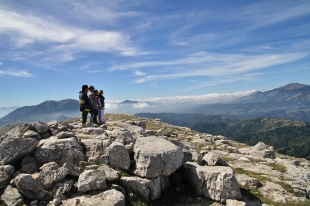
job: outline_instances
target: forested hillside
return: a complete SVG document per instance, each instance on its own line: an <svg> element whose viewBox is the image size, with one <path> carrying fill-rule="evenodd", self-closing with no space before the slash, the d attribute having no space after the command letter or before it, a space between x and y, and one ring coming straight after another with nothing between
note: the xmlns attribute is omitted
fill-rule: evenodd
<svg viewBox="0 0 310 206"><path fill-rule="evenodd" d="M199 132L207 133L215 135L222 135L234 140L252 145L254 145L260 141L262 141L267 144L274 146L279 153L310 159L310 123L298 121L270 118L258 118L243 120L232 118L213 115L193 114L155 113L157 114L147 113L140 113L135 116L151 118L159 118L164 122L175 125L188 127Z"/></svg>

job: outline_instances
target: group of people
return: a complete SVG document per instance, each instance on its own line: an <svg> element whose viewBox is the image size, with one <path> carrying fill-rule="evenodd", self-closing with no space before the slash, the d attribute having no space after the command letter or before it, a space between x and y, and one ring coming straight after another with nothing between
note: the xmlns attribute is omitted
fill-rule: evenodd
<svg viewBox="0 0 310 206"><path fill-rule="evenodd" d="M82 90L79 94L80 106L80 111L82 114L82 124L85 125L87 120L88 113L90 113L91 114L90 119L90 123L101 125L105 123L103 120L104 116L105 102L105 97L103 96L103 92L104 91L100 90L101 91L95 90L94 86L82 85Z"/></svg>

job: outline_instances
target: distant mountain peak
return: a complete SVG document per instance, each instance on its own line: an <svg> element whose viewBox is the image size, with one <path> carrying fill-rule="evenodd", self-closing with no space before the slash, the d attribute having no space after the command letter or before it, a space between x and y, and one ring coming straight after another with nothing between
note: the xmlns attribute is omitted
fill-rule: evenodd
<svg viewBox="0 0 310 206"><path fill-rule="evenodd" d="M290 83L286 85L278 88L278 89L291 90L302 89L306 88L310 88L310 86L305 84L294 83Z"/></svg>

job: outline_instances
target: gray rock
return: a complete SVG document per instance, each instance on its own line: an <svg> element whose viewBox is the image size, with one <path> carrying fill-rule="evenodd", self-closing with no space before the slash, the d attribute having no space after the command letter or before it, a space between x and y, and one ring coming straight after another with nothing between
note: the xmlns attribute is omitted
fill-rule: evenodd
<svg viewBox="0 0 310 206"><path fill-rule="evenodd" d="M142 178L138 177L121 177L120 181L123 186L128 189L142 197L144 199L148 201L154 200L158 198L161 194L161 184L160 177L155 178L151 179Z"/></svg>
<svg viewBox="0 0 310 206"><path fill-rule="evenodd" d="M82 142L85 146L87 150L86 155L88 157L95 157L107 154L107 149L112 143L113 142L109 139L99 139L95 138L93 139L83 139L81 140Z"/></svg>
<svg viewBox="0 0 310 206"><path fill-rule="evenodd" d="M109 165L103 164L101 165L96 169L103 171L104 171L104 172L106 176L106 180L110 182L114 182L119 180L119 177L117 171L116 171L108 166Z"/></svg>
<svg viewBox="0 0 310 206"><path fill-rule="evenodd" d="M79 176L83 171L82 169L76 166L69 163L65 163L62 167L68 170L68 175L75 176Z"/></svg>
<svg viewBox="0 0 310 206"><path fill-rule="evenodd" d="M207 164L209 166L228 166L228 164L223 160L214 152L209 152L203 156L203 162Z"/></svg>
<svg viewBox="0 0 310 206"><path fill-rule="evenodd" d="M23 197L19 193L17 189L9 185L8 185L4 192L1 196L1 200L3 201L5 205L12 206L20 206L24 204L24 202Z"/></svg>
<svg viewBox="0 0 310 206"><path fill-rule="evenodd" d="M11 165L0 165L0 170L1 172L5 172L8 176L10 179L15 170L15 167Z"/></svg>
<svg viewBox="0 0 310 206"><path fill-rule="evenodd" d="M249 177L248 175L244 174L236 174L236 178L238 182L240 185L245 187L246 186L254 187L258 187L260 184L259 180L255 178Z"/></svg>
<svg viewBox="0 0 310 206"><path fill-rule="evenodd" d="M27 130L31 130L34 131L35 129L33 124L31 123L23 123L25 124L21 124L13 128L13 129L6 133L6 136L21 137L22 137Z"/></svg>
<svg viewBox="0 0 310 206"><path fill-rule="evenodd" d="M23 135L24 138L34 138L38 140L40 140L41 137L40 136L37 132L31 130L27 130Z"/></svg>
<svg viewBox="0 0 310 206"><path fill-rule="evenodd" d="M118 142L114 142L109 146L107 150L109 157L110 165L115 168L119 168L125 170L129 170L130 166L130 157L127 150L126 149L123 144L122 144Z"/></svg>
<svg viewBox="0 0 310 206"><path fill-rule="evenodd" d="M185 163L189 161L190 162L197 162L199 164L203 163L202 162L202 158L201 154L198 153L195 149L190 146L187 145L183 147L183 155L184 153L183 163Z"/></svg>
<svg viewBox="0 0 310 206"><path fill-rule="evenodd" d="M0 165L10 164L11 163L15 163L20 160L24 157L33 154L39 142L36 140L32 138L27 138L12 136L6 136L0 143Z"/></svg>
<svg viewBox="0 0 310 206"><path fill-rule="evenodd" d="M39 199L43 196L46 196L43 194L46 194L39 182L34 179L31 175L27 174L21 174L14 178L14 183L16 186L19 192L27 198L30 199Z"/></svg>
<svg viewBox="0 0 310 206"><path fill-rule="evenodd" d="M78 183L78 191L81 192L85 192L96 189L106 189L107 187L106 181L106 177L104 172L100 170L86 170L79 176Z"/></svg>
<svg viewBox="0 0 310 206"><path fill-rule="evenodd" d="M49 170L51 171L45 170L40 172L38 181L42 186L45 189L49 189L53 187L55 183L59 182L65 178L68 173L68 171L66 168L62 167L56 170Z"/></svg>
<svg viewBox="0 0 310 206"><path fill-rule="evenodd" d="M21 167L22 167L28 164L33 163L35 165L36 165L37 168L39 168L39 164L32 158L34 157L28 156L27 156L23 158L21 163Z"/></svg>
<svg viewBox="0 0 310 206"><path fill-rule="evenodd" d="M226 206L246 206L246 203L242 201L235 200L231 199L227 199L226 202Z"/></svg>
<svg viewBox="0 0 310 206"><path fill-rule="evenodd" d="M115 129L109 132L109 137L114 140L123 144L123 145L128 144L132 142L133 144L135 141L135 140L132 136L130 132L126 129L122 128L119 128Z"/></svg>
<svg viewBox="0 0 310 206"><path fill-rule="evenodd" d="M268 158L275 159L275 151L273 146L270 146L262 142L259 142L247 152L247 154L264 158Z"/></svg>
<svg viewBox="0 0 310 206"><path fill-rule="evenodd" d="M36 130L39 134L43 134L47 132L50 128L48 124L44 122L40 121L36 121L35 123L34 121L34 126Z"/></svg>
<svg viewBox="0 0 310 206"><path fill-rule="evenodd" d="M58 121L56 120L52 120L54 121L51 121L47 123L50 128L54 129L58 129Z"/></svg>
<svg viewBox="0 0 310 206"><path fill-rule="evenodd" d="M59 133L55 136L58 137L60 139L72 137L76 136L75 135L75 133L71 131L63 131Z"/></svg>
<svg viewBox="0 0 310 206"><path fill-rule="evenodd" d="M84 160L85 158L82 147L80 145L75 138L71 137L72 138L58 139L52 138L40 141L40 144L36 150L34 155L34 159L41 165L50 162L57 162L58 165L62 165L67 162L68 163L75 165L79 165L79 162Z"/></svg>
<svg viewBox="0 0 310 206"><path fill-rule="evenodd" d="M24 173L31 174L38 172L38 170L37 166L33 163L28 163L30 164L27 164L21 167L20 172Z"/></svg>
<svg viewBox="0 0 310 206"><path fill-rule="evenodd" d="M150 178L156 177L161 175L168 176L177 170L182 164L183 159L183 155L182 148L175 145L169 141L162 138L153 136L145 137L138 138L135 144L134 151L134 158L136 162L134 173L139 176L143 177Z"/></svg>
<svg viewBox="0 0 310 206"><path fill-rule="evenodd" d="M233 171L230 167L216 166L218 167L206 166L201 166L196 163L192 162L188 162L183 165L184 167L185 176L189 181L193 187L195 187L197 194L201 194L208 198L212 199L216 201L224 202L228 199L241 199L241 195L239 187Z"/></svg>
<svg viewBox="0 0 310 206"><path fill-rule="evenodd" d="M77 197L63 201L62 205L65 206L81 206L79 205L88 206L114 206L125 206L125 196L120 192L114 189L97 194L99 195L90 196L92 197L88 198L84 196Z"/></svg>
<svg viewBox="0 0 310 206"><path fill-rule="evenodd" d="M1 172L0 170L0 189L2 189L6 187L9 180L9 176L4 172Z"/></svg>
<svg viewBox="0 0 310 206"><path fill-rule="evenodd" d="M129 143L131 144L125 145L125 147L127 150L129 155L131 156L135 153L133 152L134 148L134 143Z"/></svg>
<svg viewBox="0 0 310 206"><path fill-rule="evenodd" d="M41 166L40 169L41 171L45 171L56 170L60 167L59 166L56 162L51 162L47 163Z"/></svg>

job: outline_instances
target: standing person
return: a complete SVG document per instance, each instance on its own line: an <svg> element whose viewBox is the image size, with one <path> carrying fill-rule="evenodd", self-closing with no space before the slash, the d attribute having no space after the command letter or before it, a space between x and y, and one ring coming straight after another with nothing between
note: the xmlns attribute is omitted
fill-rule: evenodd
<svg viewBox="0 0 310 206"><path fill-rule="evenodd" d="M79 92L80 107L80 111L82 114L82 125L85 126L87 118L88 112L90 112L92 108L92 105L87 95L88 89L88 85L83 85L82 87L82 91Z"/></svg>
<svg viewBox="0 0 310 206"><path fill-rule="evenodd" d="M90 86L89 88L90 92L88 96L92 105L91 115L90 122L91 123L99 124L97 120L98 113L96 100L94 92L95 90L94 86Z"/></svg>
<svg viewBox="0 0 310 206"><path fill-rule="evenodd" d="M99 93L99 98L101 107L99 111L99 120L101 124L102 124L106 123L103 121L104 117L105 103L105 97L103 95L104 91L103 93L103 90L100 90Z"/></svg>
<svg viewBox="0 0 310 206"><path fill-rule="evenodd" d="M102 114L101 111L101 106L99 96L98 90L95 90L94 94L95 93L96 102L97 106L98 114L99 123L102 125L103 124L101 120L102 119L101 114Z"/></svg>

